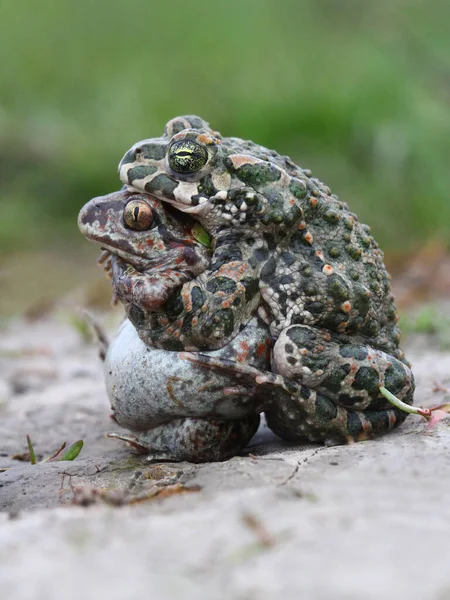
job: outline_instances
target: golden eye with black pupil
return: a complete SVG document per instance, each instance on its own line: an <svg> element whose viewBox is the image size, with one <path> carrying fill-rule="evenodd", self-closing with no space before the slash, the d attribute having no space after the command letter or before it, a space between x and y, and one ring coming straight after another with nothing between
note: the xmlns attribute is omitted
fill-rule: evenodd
<svg viewBox="0 0 450 600"><path fill-rule="evenodd" d="M143 200L130 200L125 207L123 214L124 222L126 227L133 230L142 231L150 228L153 222L153 218L152 211L148 203Z"/></svg>
<svg viewBox="0 0 450 600"><path fill-rule="evenodd" d="M193 173L201 169L206 163L208 159L208 154L206 149L200 144L196 142L188 140L180 140L170 145L168 158L170 167L173 171L181 173Z"/></svg>

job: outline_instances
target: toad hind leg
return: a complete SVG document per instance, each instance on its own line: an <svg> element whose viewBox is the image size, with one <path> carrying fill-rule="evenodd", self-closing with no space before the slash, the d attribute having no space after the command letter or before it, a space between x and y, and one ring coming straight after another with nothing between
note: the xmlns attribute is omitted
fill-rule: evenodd
<svg viewBox="0 0 450 600"><path fill-rule="evenodd" d="M408 414L395 408L386 409L357 411L335 405L329 398L302 385L296 395L285 398L280 402L274 402L265 414L268 427L281 438L291 441L298 441L306 439L313 441L322 441L326 446L336 445L371 439L377 435L385 433L401 424Z"/></svg>
<svg viewBox="0 0 450 600"><path fill-rule="evenodd" d="M133 446L141 453L147 453L147 461L187 461L195 463L226 460L239 453L248 443L258 428L260 419L259 414L252 414L242 419L226 420L198 418L187 418L177 419L154 427L142 432L137 432L133 435L117 433L109 434L107 436L125 441Z"/></svg>
<svg viewBox="0 0 450 600"><path fill-rule="evenodd" d="M293 325L281 333L273 349L273 373L264 372L249 365L242 365L202 355L183 353L182 357L228 373L233 370L239 382L249 385L256 383L268 398L265 413L269 427L282 438L291 440L306 439L313 441L324 441L326 445L331 445L366 439L388 431L402 423L408 414L392 407L379 392L380 385L385 387L405 402L412 405L414 382L410 368L393 356L360 343L354 338L351 344L325 331L302 325Z"/></svg>
<svg viewBox="0 0 450 600"><path fill-rule="evenodd" d="M300 385L294 400L284 401L273 406L266 414L269 426L282 437L307 437L312 440L320 439L330 444L366 439L388 431L403 422L407 415L386 402L379 389L382 385L409 405L413 403L414 379L409 367L393 356L364 344L356 338L344 338L326 331L302 325L293 325L281 332L273 351L273 370Z"/></svg>
<svg viewBox="0 0 450 600"><path fill-rule="evenodd" d="M272 371L322 393L336 404L352 410L383 409L391 406L380 393L379 388L384 387L408 404L413 404L414 380L411 370L407 365L388 353L373 348L356 337L343 336L305 325L293 325L282 331L274 346L272 365Z"/></svg>

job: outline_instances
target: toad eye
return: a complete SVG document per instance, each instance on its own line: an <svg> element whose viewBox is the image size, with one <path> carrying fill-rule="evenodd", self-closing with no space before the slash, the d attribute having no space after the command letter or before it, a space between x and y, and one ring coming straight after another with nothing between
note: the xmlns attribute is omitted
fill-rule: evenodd
<svg viewBox="0 0 450 600"><path fill-rule="evenodd" d="M206 163L208 159L208 154L206 149L200 144L196 142L188 140L181 140L175 142L170 146L168 158L170 167L173 171L181 173L192 173L201 169Z"/></svg>
<svg viewBox="0 0 450 600"><path fill-rule="evenodd" d="M142 231L150 228L153 222L153 216L152 211L148 203L143 200L130 200L124 208L123 216L124 222L126 227L133 230Z"/></svg>

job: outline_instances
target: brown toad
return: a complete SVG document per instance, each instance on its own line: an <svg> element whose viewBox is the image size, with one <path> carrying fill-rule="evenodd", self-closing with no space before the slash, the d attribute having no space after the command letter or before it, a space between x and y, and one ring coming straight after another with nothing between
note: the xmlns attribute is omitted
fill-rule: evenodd
<svg viewBox="0 0 450 600"><path fill-rule="evenodd" d="M115 421L130 430L133 434L114 434L110 436L127 441L156 460L189 460L195 462L226 459L238 453L248 442L258 427L264 392L257 386L240 387L234 374L218 374L180 359L178 353L145 346L129 321L125 320L107 350L104 369L107 389ZM119 265L123 266L118 294L126 305L131 297L139 302L148 315L157 314L162 304L184 283L204 271L209 263L210 252L205 243L205 234L194 220L182 214L173 215L170 207L147 195L123 190L90 200L81 210L79 216L79 227L84 236L112 254L112 272ZM226 348L211 352L209 356L231 361L245 361L264 369L270 368L268 327L255 318Z"/></svg>

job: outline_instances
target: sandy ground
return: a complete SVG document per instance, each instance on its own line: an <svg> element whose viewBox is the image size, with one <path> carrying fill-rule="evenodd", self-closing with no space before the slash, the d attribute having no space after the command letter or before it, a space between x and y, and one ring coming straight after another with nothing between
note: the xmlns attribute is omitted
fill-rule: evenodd
<svg viewBox="0 0 450 600"><path fill-rule="evenodd" d="M257 599L445 599L450 598L450 418L430 430L423 419L412 417L397 431L377 440L330 448L314 445L287 445L262 426L244 455L223 463L196 465L188 463L149 464L116 441L105 439L104 432L118 428L110 420L101 367L94 344L85 344L77 330L57 314L34 322L13 322L0 332L0 505L0 599L78 599L191 598L252 600ZM433 391L435 384L450 385L450 354L437 351L428 339L416 339L409 342L408 354L412 360L418 386L416 404L432 405L444 401L445 393ZM31 435L37 454L47 456L64 441L84 440L84 449L75 461L32 465L11 457L26 451L25 434Z"/></svg>

